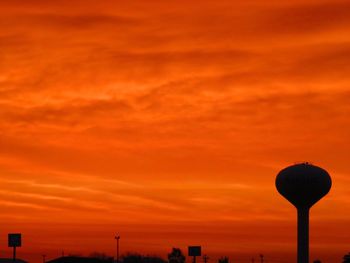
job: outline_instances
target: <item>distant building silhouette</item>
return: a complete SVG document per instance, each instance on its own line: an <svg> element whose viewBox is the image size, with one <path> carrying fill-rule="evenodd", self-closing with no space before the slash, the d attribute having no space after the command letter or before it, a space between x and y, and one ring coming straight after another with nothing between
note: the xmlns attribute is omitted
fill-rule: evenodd
<svg viewBox="0 0 350 263"><path fill-rule="evenodd" d="M71 256L63 256L65 257L61 257L48 261L45 262L47 263L113 263L113 258L103 258L89 257ZM2 263L1 261L0 263Z"/></svg>
<svg viewBox="0 0 350 263"><path fill-rule="evenodd" d="M89 255L90 258L94 258L102 260L108 261L112 260L113 262L113 257L110 256L105 254L105 253L98 252L94 252ZM72 256L71 254L70 256Z"/></svg>
<svg viewBox="0 0 350 263"><path fill-rule="evenodd" d="M130 253L128 254L123 256L121 260L121 262L126 263L166 263L168 262L159 257L155 256L146 256L134 253Z"/></svg>
<svg viewBox="0 0 350 263"><path fill-rule="evenodd" d="M13 258L0 258L0 263L26 263L28 262L20 259L16 259L14 262Z"/></svg>

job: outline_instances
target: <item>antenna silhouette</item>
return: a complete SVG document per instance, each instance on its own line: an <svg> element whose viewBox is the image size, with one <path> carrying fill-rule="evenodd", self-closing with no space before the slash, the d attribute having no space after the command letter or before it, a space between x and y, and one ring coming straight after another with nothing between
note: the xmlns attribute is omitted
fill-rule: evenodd
<svg viewBox="0 0 350 263"><path fill-rule="evenodd" d="M295 206L297 209L297 216L298 222L297 231L298 229L297 260L298 263L309 263L309 211L312 206L330 191L332 183L331 178L328 173L328 172L321 168L307 163L303 163L290 166L280 171L276 178L276 187L279 193Z"/></svg>

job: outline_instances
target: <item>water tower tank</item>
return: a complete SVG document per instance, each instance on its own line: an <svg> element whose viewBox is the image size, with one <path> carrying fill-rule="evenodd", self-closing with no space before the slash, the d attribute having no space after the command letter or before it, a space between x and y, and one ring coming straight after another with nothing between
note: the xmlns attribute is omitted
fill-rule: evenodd
<svg viewBox="0 0 350 263"><path fill-rule="evenodd" d="M283 196L297 208L298 214L298 263L309 263L309 209L318 201L329 192L332 184L331 178L328 173L328 172L321 168L307 163L302 163L287 167L279 172L276 178L276 187L279 193Z"/></svg>

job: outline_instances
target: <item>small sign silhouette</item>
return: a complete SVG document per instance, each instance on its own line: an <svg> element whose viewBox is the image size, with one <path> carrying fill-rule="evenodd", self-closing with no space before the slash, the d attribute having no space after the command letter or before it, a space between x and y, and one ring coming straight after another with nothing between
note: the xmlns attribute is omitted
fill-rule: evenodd
<svg viewBox="0 0 350 263"><path fill-rule="evenodd" d="M21 247L21 234L19 233L12 233L8 234L8 247Z"/></svg>
<svg viewBox="0 0 350 263"><path fill-rule="evenodd" d="M188 255L191 256L201 256L201 246L189 246L188 249Z"/></svg>

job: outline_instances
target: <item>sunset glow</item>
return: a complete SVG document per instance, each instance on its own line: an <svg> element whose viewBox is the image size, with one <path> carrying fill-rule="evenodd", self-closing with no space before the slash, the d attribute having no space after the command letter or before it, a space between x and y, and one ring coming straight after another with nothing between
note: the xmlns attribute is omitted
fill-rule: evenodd
<svg viewBox="0 0 350 263"><path fill-rule="evenodd" d="M62 253L87 255L95 251L115 255L115 232L120 234L121 253L133 251L165 257L172 247L179 247L185 251L187 246L200 244L214 263L219 256L229 256L234 263L248 262L263 252L268 262L295 263L296 235L296 210L276 192L275 178L280 169L294 163L308 161L326 169L334 179L331 191L311 212L311 260L319 258L324 262L338 262L350 249L350 2L331 0L260 1L256 0L223 1L115 0L0 0L0 7L0 238L0 257L11 257L11 251L7 246L7 232L22 232L24 246L18 249L18 257L41 263L41 255L46 254L49 259L57 257Z"/></svg>

